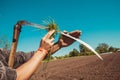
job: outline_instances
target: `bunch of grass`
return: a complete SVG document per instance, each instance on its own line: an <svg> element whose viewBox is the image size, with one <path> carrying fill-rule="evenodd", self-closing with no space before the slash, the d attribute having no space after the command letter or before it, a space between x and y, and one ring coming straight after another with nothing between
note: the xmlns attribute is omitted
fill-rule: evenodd
<svg viewBox="0 0 120 80"><path fill-rule="evenodd" d="M55 30L54 34L50 37L55 37L56 33L57 35L58 33L60 30L59 31L59 26L57 24L54 19L50 18L43 20L43 23L44 21L46 28L47 26L46 30L48 31Z"/></svg>

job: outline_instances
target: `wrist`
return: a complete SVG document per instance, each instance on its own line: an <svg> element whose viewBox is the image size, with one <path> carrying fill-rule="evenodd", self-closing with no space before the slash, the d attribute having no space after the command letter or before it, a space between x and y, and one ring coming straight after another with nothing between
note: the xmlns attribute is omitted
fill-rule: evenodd
<svg viewBox="0 0 120 80"><path fill-rule="evenodd" d="M39 49L38 47L38 51L40 51L46 54L48 54L48 51L43 48L40 47Z"/></svg>

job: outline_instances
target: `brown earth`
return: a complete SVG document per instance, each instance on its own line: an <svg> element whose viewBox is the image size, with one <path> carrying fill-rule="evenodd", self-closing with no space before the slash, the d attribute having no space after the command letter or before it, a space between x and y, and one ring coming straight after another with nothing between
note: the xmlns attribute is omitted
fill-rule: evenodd
<svg viewBox="0 0 120 80"><path fill-rule="evenodd" d="M97 58L97 56L93 55L95 56L84 56L72 58L70 58L62 60L58 60L52 61L47 64L48 63L44 63L40 64L42 65L35 73L30 79L31 80L120 80L120 52L116 52L116 53L109 54L105 54L101 56L105 59L102 62L101 60Z"/></svg>

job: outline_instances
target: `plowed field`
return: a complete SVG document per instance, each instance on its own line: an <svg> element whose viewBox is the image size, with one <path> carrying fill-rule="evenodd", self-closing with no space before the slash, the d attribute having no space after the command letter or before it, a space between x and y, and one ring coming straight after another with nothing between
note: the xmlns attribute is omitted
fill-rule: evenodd
<svg viewBox="0 0 120 80"><path fill-rule="evenodd" d="M120 52L115 52L117 53L105 54L101 56L105 59L102 61L96 56L95 55L91 56L83 56L79 57L71 58L60 60L50 61L52 62L46 63L42 63L40 67L33 75L30 79L31 80L120 80Z"/></svg>

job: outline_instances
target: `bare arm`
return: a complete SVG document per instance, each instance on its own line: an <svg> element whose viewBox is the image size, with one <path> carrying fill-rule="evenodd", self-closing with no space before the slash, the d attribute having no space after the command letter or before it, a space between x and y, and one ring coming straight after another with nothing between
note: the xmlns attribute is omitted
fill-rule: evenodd
<svg viewBox="0 0 120 80"><path fill-rule="evenodd" d="M39 51L37 51L31 59L18 68L16 69L17 75L17 80L28 80L31 75L33 74L40 64L42 60L43 60L46 55L46 53Z"/></svg>
<svg viewBox="0 0 120 80"><path fill-rule="evenodd" d="M31 59L16 69L17 75L17 79L15 80L28 80L30 77L36 70L44 58L47 54L53 44L53 39L54 41L53 37L51 40L50 37L54 32L55 31L51 31L49 32L48 33L42 40L40 44L40 49L36 52L35 53Z"/></svg>
<svg viewBox="0 0 120 80"><path fill-rule="evenodd" d="M68 46L74 42L75 41L71 39L64 36L61 37L57 43L55 43L53 47L52 46L53 44L53 40L55 39L49 39L50 37L54 32L55 31L50 31L42 40L40 45L40 49L41 48L45 49L43 51L39 51L35 52L35 53L32 58L21 66L16 69L17 75L17 79L15 80L28 80L30 77L36 70L40 64L41 62L45 57L47 53L45 52L48 51L49 51L51 47L54 48L52 49L52 53L53 53L60 49L60 48ZM80 32L79 31L75 31L70 33L69 34L77 38L80 36Z"/></svg>

